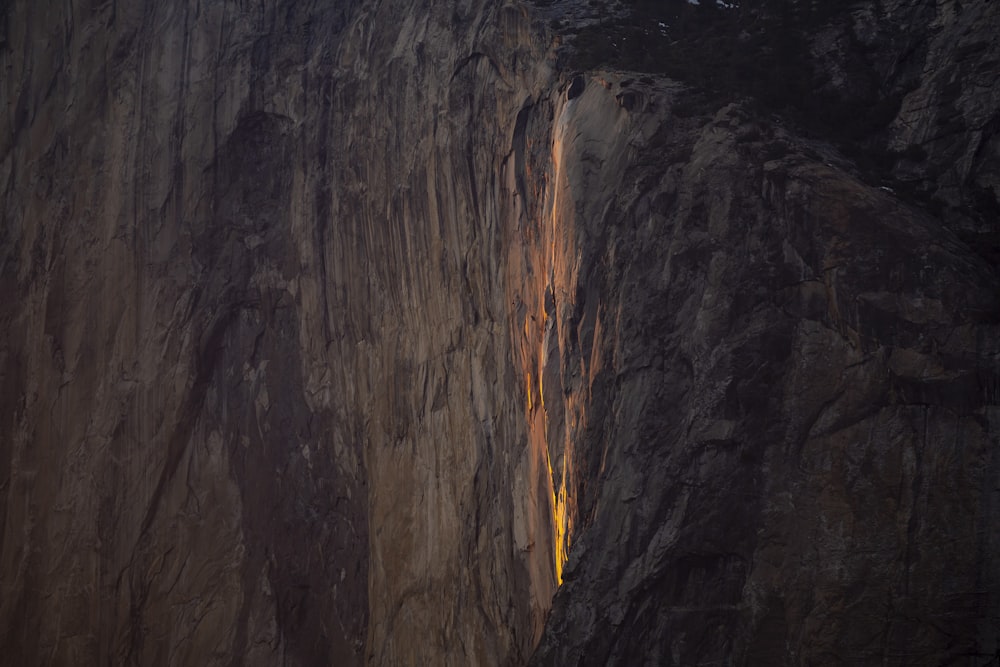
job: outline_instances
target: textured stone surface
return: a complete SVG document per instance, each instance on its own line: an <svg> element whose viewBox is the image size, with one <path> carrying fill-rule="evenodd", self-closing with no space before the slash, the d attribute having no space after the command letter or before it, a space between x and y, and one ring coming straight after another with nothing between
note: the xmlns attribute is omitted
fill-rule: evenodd
<svg viewBox="0 0 1000 667"><path fill-rule="evenodd" d="M500 158L507 151L517 78L539 58L514 59L531 46L522 12L513 9L327 6L191 2L135 6L16 2L5 10L3 168L3 420L3 654L16 663L240 664L505 663L524 660L537 640L554 585L550 548L514 548L512 522L519 516L521 532L543 545L551 532L529 497L513 497L512 477L528 472L519 384L510 361L503 289L495 285L500 257Z"/></svg>
<svg viewBox="0 0 1000 667"><path fill-rule="evenodd" d="M565 254L581 267L566 290L566 317L559 319L564 387L581 387L567 396L587 418L571 441L577 516L574 543L535 664L895 664L936 664L988 658L996 649L997 577L997 408L1000 294L994 269L926 214L859 180L826 148L797 140L779 128L753 120L738 104L723 108L709 121L671 117L672 91L635 90L646 106L636 117L621 110L617 86L590 85L582 96L564 106L573 141L563 146L566 199L574 202L574 244ZM598 209L586 193L608 192Z"/></svg>
<svg viewBox="0 0 1000 667"><path fill-rule="evenodd" d="M14 0L0 9L0 622L3 664L452 664L986 664L1000 650L1000 299L996 238L1000 165L995 2L861 3L811 35L811 51L830 65L829 90L850 98L859 60L899 103L894 118L859 145L890 147L896 157L878 179L828 142L742 99L718 99L662 77L559 70L549 22L580 14L566 4L235 2L94 3Z"/></svg>

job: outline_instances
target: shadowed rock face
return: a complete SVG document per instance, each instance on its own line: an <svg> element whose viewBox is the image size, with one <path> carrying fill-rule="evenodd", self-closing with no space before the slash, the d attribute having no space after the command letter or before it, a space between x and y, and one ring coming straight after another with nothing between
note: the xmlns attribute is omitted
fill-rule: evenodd
<svg viewBox="0 0 1000 667"><path fill-rule="evenodd" d="M548 26L578 9L469 3L45 2L13 1L0 11L0 433L0 651L9 664L563 665L988 664L1000 648L1000 287L996 261L998 169L997 9L992 2L863 4L816 27L810 52L831 64L821 94L855 95L848 74L862 66L897 102L893 117L845 150L743 98L709 95L665 77L561 70ZM889 147L894 158L874 176L856 151ZM871 35L909 46L902 57Z"/></svg>
<svg viewBox="0 0 1000 667"><path fill-rule="evenodd" d="M995 650L995 631L981 620L996 613L996 474L998 295L994 270L925 213L833 165L837 157L754 120L735 104L707 119L670 118L671 91L638 90L647 101L646 116L622 113L611 90L595 85L564 108L575 139L564 145L565 191L575 192L576 247L568 254L582 265L560 320L564 387L576 387L568 357L576 356L586 381L579 393L587 418L572 440L578 515L572 549L535 664L821 664L829 661L939 664ZM585 193L606 187L607 197L595 211ZM783 156L768 160L768 143L781 143ZM628 166L615 161L638 144ZM618 131L590 133L606 123Z"/></svg>

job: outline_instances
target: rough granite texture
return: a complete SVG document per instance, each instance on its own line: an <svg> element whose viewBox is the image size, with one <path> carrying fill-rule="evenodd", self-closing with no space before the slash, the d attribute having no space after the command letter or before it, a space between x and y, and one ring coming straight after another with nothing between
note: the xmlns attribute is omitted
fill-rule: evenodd
<svg viewBox="0 0 1000 667"><path fill-rule="evenodd" d="M830 88L850 96L851 80L836 73L860 52L900 104L874 139L895 151L889 180L874 177L833 144L744 99L719 99L664 77L564 68L549 23L568 3L539 8L514 2L179 0L145 3L10 0L0 13L0 665L988 665L1000 655L1000 6L988 0L863 0L812 36L813 51L830 64Z"/></svg>

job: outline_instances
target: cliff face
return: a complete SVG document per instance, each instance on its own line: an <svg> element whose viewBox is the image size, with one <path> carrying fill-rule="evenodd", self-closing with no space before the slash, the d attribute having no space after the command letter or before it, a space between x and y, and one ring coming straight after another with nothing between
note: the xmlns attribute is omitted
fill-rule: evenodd
<svg viewBox="0 0 1000 667"><path fill-rule="evenodd" d="M512 365L501 266L509 197L499 174L528 68L545 61L532 53L525 17L515 8L348 7L190 2L135 7L16 3L7 10L4 149L3 352L3 654L16 663L267 664L507 663L524 660L536 643L555 584L543 476L526 452L520 383Z"/></svg>
<svg viewBox="0 0 1000 667"><path fill-rule="evenodd" d="M926 213L858 180L830 151L749 117L737 104L722 108L711 120L671 118L672 92L629 87L643 111L623 113L611 91L595 85L565 108L575 139L564 148L566 200L575 202L577 276L571 281L558 329L563 360L576 356L585 381L566 401L579 397L587 417L570 440L576 517L572 548L536 664L820 664L829 663L943 664L996 651L995 626L984 620L996 614L997 403L998 301L995 272ZM563 365L563 386L577 387L576 367ZM602 187L610 194L598 204L587 196Z"/></svg>
<svg viewBox="0 0 1000 667"><path fill-rule="evenodd" d="M990 2L865 4L825 21L809 47L834 73L817 91L850 99L857 61L897 104L884 123L846 147L738 96L702 95L696 83L607 71L571 72L547 29L554 17L576 16L567 4L283 3L178 1L161 4L12 2L2 12L0 114L0 324L0 652L10 664L812 664L984 664L1000 650L1000 288L995 253L1000 169L997 10ZM877 147L893 158L875 175L857 157Z"/></svg>

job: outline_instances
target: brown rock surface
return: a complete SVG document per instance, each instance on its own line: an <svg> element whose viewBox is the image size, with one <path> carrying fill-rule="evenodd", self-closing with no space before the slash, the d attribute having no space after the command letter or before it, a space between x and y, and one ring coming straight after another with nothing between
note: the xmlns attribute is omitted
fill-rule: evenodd
<svg viewBox="0 0 1000 667"><path fill-rule="evenodd" d="M327 7L194 1L131 6L16 2L4 8L2 170L5 196L2 247L3 392L0 409L3 537L0 653L16 664L506 664L524 662L538 640L555 585L547 471L527 442L520 377L512 358L502 266L510 199L501 175L518 107L548 75L522 7L427 7L424 3Z"/></svg>
<svg viewBox="0 0 1000 667"><path fill-rule="evenodd" d="M876 179L830 143L742 98L721 100L666 78L568 70L546 30L552 17L576 15L559 1L541 9L514 3L175 1L154 3L12 1L0 11L0 664L512 665L517 664L987 664L1000 650L1000 291L996 247L1000 152L995 69L997 10L991 2L859 4L815 33L811 49L832 64L828 91L851 96L850 69L863 59L900 101L893 120L856 146L895 149L890 169ZM913 46L897 64L889 44ZM956 116L962 130L938 132Z"/></svg>

